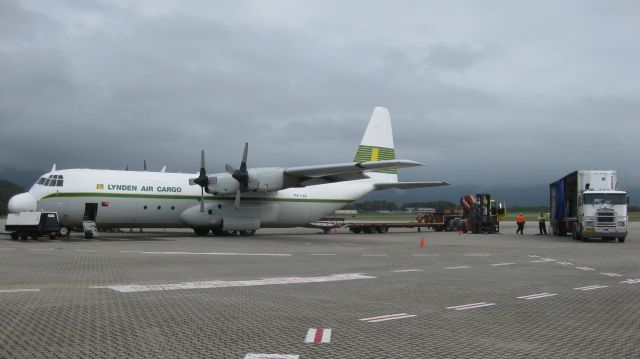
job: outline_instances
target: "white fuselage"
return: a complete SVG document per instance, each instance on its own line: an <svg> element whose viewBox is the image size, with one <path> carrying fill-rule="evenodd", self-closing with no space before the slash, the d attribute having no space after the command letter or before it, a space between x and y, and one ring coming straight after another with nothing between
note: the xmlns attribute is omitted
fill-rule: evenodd
<svg viewBox="0 0 640 359"><path fill-rule="evenodd" d="M370 179L316 185L298 188L291 188L270 193L247 192L243 194L240 208L234 208L234 196L217 196L205 193L205 213L200 211L201 187L189 184L189 178L193 178L195 174L81 169L57 170L42 176L46 178L53 174L64 177L63 186L51 186L36 184L27 192L36 199L37 210L56 211L61 223L68 226L80 226L86 215L87 204L98 204L94 220L101 227L182 227L215 226L225 221L229 223L238 219L258 221L260 227L281 227L302 226L319 219L374 190L374 181Z"/></svg>

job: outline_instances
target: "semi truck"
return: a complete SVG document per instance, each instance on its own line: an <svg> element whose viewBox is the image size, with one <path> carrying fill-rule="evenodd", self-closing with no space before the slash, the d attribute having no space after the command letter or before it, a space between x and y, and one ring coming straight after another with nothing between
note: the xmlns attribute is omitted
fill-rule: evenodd
<svg viewBox="0 0 640 359"><path fill-rule="evenodd" d="M627 192L618 189L616 170L577 170L550 184L550 218L553 234L564 236L571 232L573 239L586 241L591 238L616 239L622 244L625 240L627 235L628 217L627 210L629 199Z"/></svg>

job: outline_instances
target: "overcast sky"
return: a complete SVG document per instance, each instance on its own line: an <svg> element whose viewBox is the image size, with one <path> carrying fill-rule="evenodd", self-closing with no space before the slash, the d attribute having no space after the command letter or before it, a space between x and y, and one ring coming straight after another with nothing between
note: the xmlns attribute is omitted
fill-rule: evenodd
<svg viewBox="0 0 640 359"><path fill-rule="evenodd" d="M224 163L239 164L243 142L250 143L249 166L292 166L351 161L374 106L390 108L398 157L429 163L428 167L402 171L401 180L444 180L459 184L529 185L549 182L575 169L617 169L626 185L637 185L640 175L637 159L640 133L640 1L238 1L86 1L0 1L0 177L15 177L15 173L48 171L55 161L59 168L141 168L144 158L155 171L166 165L169 171L197 171L200 149L206 149L208 173L223 171Z"/></svg>

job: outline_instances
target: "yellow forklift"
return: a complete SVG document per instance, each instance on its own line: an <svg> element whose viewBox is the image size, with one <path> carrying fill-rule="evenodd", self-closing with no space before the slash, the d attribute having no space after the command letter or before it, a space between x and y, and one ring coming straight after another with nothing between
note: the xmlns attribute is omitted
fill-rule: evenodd
<svg viewBox="0 0 640 359"><path fill-rule="evenodd" d="M463 209L464 225L465 232L470 231L473 233L499 233L499 222L505 218L507 211L505 202L500 202L491 199L491 195L486 193L478 193L475 198L470 195L465 196L461 198L461 204Z"/></svg>

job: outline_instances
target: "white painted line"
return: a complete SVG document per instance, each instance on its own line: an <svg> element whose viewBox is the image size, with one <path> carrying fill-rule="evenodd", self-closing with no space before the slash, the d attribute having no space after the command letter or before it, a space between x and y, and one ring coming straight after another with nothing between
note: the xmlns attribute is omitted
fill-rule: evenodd
<svg viewBox="0 0 640 359"><path fill-rule="evenodd" d="M534 263L542 263L555 261L555 260L547 258L544 259L531 261L529 262Z"/></svg>
<svg viewBox="0 0 640 359"><path fill-rule="evenodd" d="M628 279L624 281L619 282L621 283L630 284L635 284L640 283L640 279Z"/></svg>
<svg viewBox="0 0 640 359"><path fill-rule="evenodd" d="M506 262L505 263L501 263L491 264L489 265L496 266L502 266L513 265L516 263Z"/></svg>
<svg viewBox="0 0 640 359"><path fill-rule="evenodd" d="M483 253L472 253L468 254L464 254L464 256L476 257L477 256L491 256L491 254Z"/></svg>
<svg viewBox="0 0 640 359"><path fill-rule="evenodd" d="M458 269L463 269L470 268L470 266L457 266L453 267L445 267L445 269L453 270Z"/></svg>
<svg viewBox="0 0 640 359"><path fill-rule="evenodd" d="M404 270L395 270L389 271L395 273L414 272L421 272L424 270L418 269L406 269Z"/></svg>
<svg viewBox="0 0 640 359"><path fill-rule="evenodd" d="M310 328L307 333L305 340L306 343L313 343L317 344L326 343L330 343L332 329L318 328Z"/></svg>
<svg viewBox="0 0 640 359"><path fill-rule="evenodd" d="M313 253L309 255L313 256L334 256L337 254L323 253Z"/></svg>
<svg viewBox="0 0 640 359"><path fill-rule="evenodd" d="M386 254L362 254L363 257L385 257L388 255Z"/></svg>
<svg viewBox="0 0 640 359"><path fill-rule="evenodd" d="M126 250L122 250L124 251L118 251L121 253L140 253L140 251Z"/></svg>
<svg viewBox="0 0 640 359"><path fill-rule="evenodd" d="M31 248L31 250L38 251L50 251L55 249L53 248Z"/></svg>
<svg viewBox="0 0 640 359"><path fill-rule="evenodd" d="M0 293L10 293L27 292L38 292L41 290L39 289L7 289L3 290L0 290Z"/></svg>
<svg viewBox="0 0 640 359"><path fill-rule="evenodd" d="M249 353L243 358L246 359L299 359L299 355L283 354L263 354Z"/></svg>
<svg viewBox="0 0 640 359"><path fill-rule="evenodd" d="M612 277L619 277L623 276L621 274L613 273L603 273L601 272L600 274Z"/></svg>
<svg viewBox="0 0 640 359"><path fill-rule="evenodd" d="M590 286L574 288L575 290L579 290L583 291L599 289L609 287L605 285L593 285L591 286Z"/></svg>
<svg viewBox="0 0 640 359"><path fill-rule="evenodd" d="M359 273L349 273L345 274L337 274L328 276L314 277L286 277L266 278L255 280L225 281L220 280L210 281L185 282L170 284L144 285L120 285L94 286L89 288L108 288L119 292L128 293L135 292L158 291L193 289L228 288L235 287L241 287L288 284L294 284L317 283L343 281L366 279L373 279L377 277L364 275Z"/></svg>
<svg viewBox="0 0 640 359"><path fill-rule="evenodd" d="M484 307L491 306L495 305L495 303L480 302L478 303L474 303L456 306L448 307L445 308L448 309L452 309L457 311L462 310L472 309Z"/></svg>
<svg viewBox="0 0 640 359"><path fill-rule="evenodd" d="M98 250L94 250L82 249L78 249L74 251L81 252L98 252Z"/></svg>
<svg viewBox="0 0 640 359"><path fill-rule="evenodd" d="M17 248L0 248L0 252L2 250L14 250Z"/></svg>
<svg viewBox="0 0 640 359"><path fill-rule="evenodd" d="M375 323L385 321L415 317L418 315L413 315L405 313L398 313L400 314L396 314L381 316L368 318L358 319L361 321L365 321L371 323Z"/></svg>
<svg viewBox="0 0 640 359"><path fill-rule="evenodd" d="M528 255L528 257L535 258L539 258L539 256L537 255Z"/></svg>
<svg viewBox="0 0 640 359"><path fill-rule="evenodd" d="M558 264L565 265L573 265L572 263L568 262L557 262Z"/></svg>
<svg viewBox="0 0 640 359"><path fill-rule="evenodd" d="M588 267L576 267L576 269L579 269L585 271L590 271L595 270L595 269Z"/></svg>
<svg viewBox="0 0 640 359"><path fill-rule="evenodd" d="M542 258L542 260L549 261L557 261L555 259L551 258Z"/></svg>
<svg viewBox="0 0 640 359"><path fill-rule="evenodd" d="M528 300L544 298L554 296L558 295L557 294L549 293L537 293L539 294L534 294L530 295L517 297L519 299L524 299Z"/></svg>
<svg viewBox="0 0 640 359"><path fill-rule="evenodd" d="M277 253L247 253L225 252L159 252L141 251L137 253L144 254L149 254L172 255L202 255L223 256L292 256L291 254Z"/></svg>
<svg viewBox="0 0 640 359"><path fill-rule="evenodd" d="M412 256L419 257L436 256L438 256L441 254L432 253L429 253L425 254L415 254Z"/></svg>

